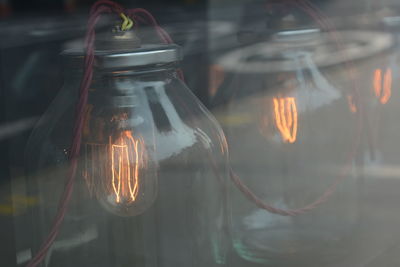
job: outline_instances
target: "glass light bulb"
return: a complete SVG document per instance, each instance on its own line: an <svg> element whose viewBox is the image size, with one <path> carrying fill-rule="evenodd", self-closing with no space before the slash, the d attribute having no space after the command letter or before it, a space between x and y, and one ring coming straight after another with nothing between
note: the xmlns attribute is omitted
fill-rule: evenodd
<svg viewBox="0 0 400 267"><path fill-rule="evenodd" d="M142 213L154 202L157 192L157 168L153 158L149 154L146 147L147 144L142 136L132 129L120 129L121 125L127 125L128 117L127 113L111 116L108 122L103 119L97 118L92 122L93 128L87 125L84 147L84 158L83 177L85 178L90 194L95 196L105 209L117 215L124 216L138 215ZM106 128L111 129L111 132L106 132Z"/></svg>

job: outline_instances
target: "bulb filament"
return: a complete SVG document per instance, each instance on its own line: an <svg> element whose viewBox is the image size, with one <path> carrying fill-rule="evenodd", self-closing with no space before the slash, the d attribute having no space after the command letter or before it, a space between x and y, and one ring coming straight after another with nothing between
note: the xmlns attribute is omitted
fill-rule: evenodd
<svg viewBox="0 0 400 267"><path fill-rule="evenodd" d="M139 150L139 140L134 139L130 131L124 131L119 139L113 144L110 136L109 139L110 154L111 162L112 186L115 197L115 202L120 203L122 198L128 202L133 202L135 201L139 191L139 169L141 154Z"/></svg>
<svg viewBox="0 0 400 267"><path fill-rule="evenodd" d="M86 144L86 160L85 169L83 173L91 195L94 191L98 194L106 193L111 201L117 204L130 204L137 200L141 185L141 179L145 176L140 174L146 167L146 151L142 138L134 137L131 131L126 130L121 132L116 139L115 136L109 136L108 140L108 144L96 144L92 143Z"/></svg>
<svg viewBox="0 0 400 267"><path fill-rule="evenodd" d="M285 98L273 98L274 110L276 126L280 133L284 142L293 143L295 142L297 138L298 116L296 103L295 98L291 97Z"/></svg>

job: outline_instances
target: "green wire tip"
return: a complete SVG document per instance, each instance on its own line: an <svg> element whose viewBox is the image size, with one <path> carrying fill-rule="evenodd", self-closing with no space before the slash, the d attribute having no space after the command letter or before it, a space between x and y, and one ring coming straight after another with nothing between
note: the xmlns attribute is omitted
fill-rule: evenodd
<svg viewBox="0 0 400 267"><path fill-rule="evenodd" d="M120 13L120 17L121 17L123 21L121 25L121 30L125 31L129 30L133 27L134 23L132 19L127 16L123 13Z"/></svg>

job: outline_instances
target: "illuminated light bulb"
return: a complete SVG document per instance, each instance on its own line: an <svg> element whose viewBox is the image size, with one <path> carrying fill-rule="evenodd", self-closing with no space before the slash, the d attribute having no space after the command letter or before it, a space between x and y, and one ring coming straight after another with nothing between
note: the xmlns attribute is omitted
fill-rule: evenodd
<svg viewBox="0 0 400 267"><path fill-rule="evenodd" d="M145 142L143 137L135 134L135 130L127 129L129 119L127 113L124 113L119 116L114 116L108 121L109 125L103 123L107 120L96 118L97 122L92 123L94 128L91 130L86 129L85 133L84 156L84 162L83 175L85 179L90 193L95 196L105 208L111 212L121 216L126 216L137 215L143 212L154 202L157 192L157 168L153 158L148 154ZM115 129L108 133L104 133L105 128ZM124 129L118 129L123 125ZM95 135L90 135L92 131ZM99 135L99 131L104 131L100 134Z"/></svg>
<svg viewBox="0 0 400 267"><path fill-rule="evenodd" d="M374 72L373 84L375 96L376 96L381 104L386 104L389 100L391 98L392 82L392 72L391 68L387 68L382 78L382 70L377 68Z"/></svg>

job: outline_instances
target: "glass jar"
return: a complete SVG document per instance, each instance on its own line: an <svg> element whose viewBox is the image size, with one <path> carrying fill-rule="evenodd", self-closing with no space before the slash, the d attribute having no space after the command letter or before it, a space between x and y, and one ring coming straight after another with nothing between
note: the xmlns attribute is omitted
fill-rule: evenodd
<svg viewBox="0 0 400 267"><path fill-rule="evenodd" d="M331 33L321 32L316 28L277 32L268 42L257 43L225 54L218 62L225 70L225 81L215 99L216 106L223 106L216 113L226 133L230 151L230 157L233 170L241 180L241 185L231 185L232 241L236 253L247 261L275 266L290 264L322 264L344 256L352 246L351 240L360 220L360 203L361 177L358 168L361 164L359 148L362 131L361 115L358 109L359 99L348 62L376 49L368 33L344 31L335 33L344 42L338 45ZM260 208L260 202L282 210L272 213Z"/></svg>
<svg viewBox="0 0 400 267"><path fill-rule="evenodd" d="M225 138L219 124L176 75L177 62L181 59L180 47L173 45L144 45L130 52L110 50L95 51L96 65L85 114L81 151L73 194L59 235L51 247L45 259L45 266L146 266L151 267L174 266L216 266L224 263L227 246L226 233L227 219L226 200L227 157ZM31 231L23 237L31 242L33 254L37 251L48 233L57 210L59 198L62 194L69 164L68 159L69 149L71 145L74 113L82 71L83 54L79 51L67 51L62 54L66 62L65 85L33 131L27 146L26 164L29 183L26 194L39 197L39 205L32 209L32 221L22 224Z"/></svg>

